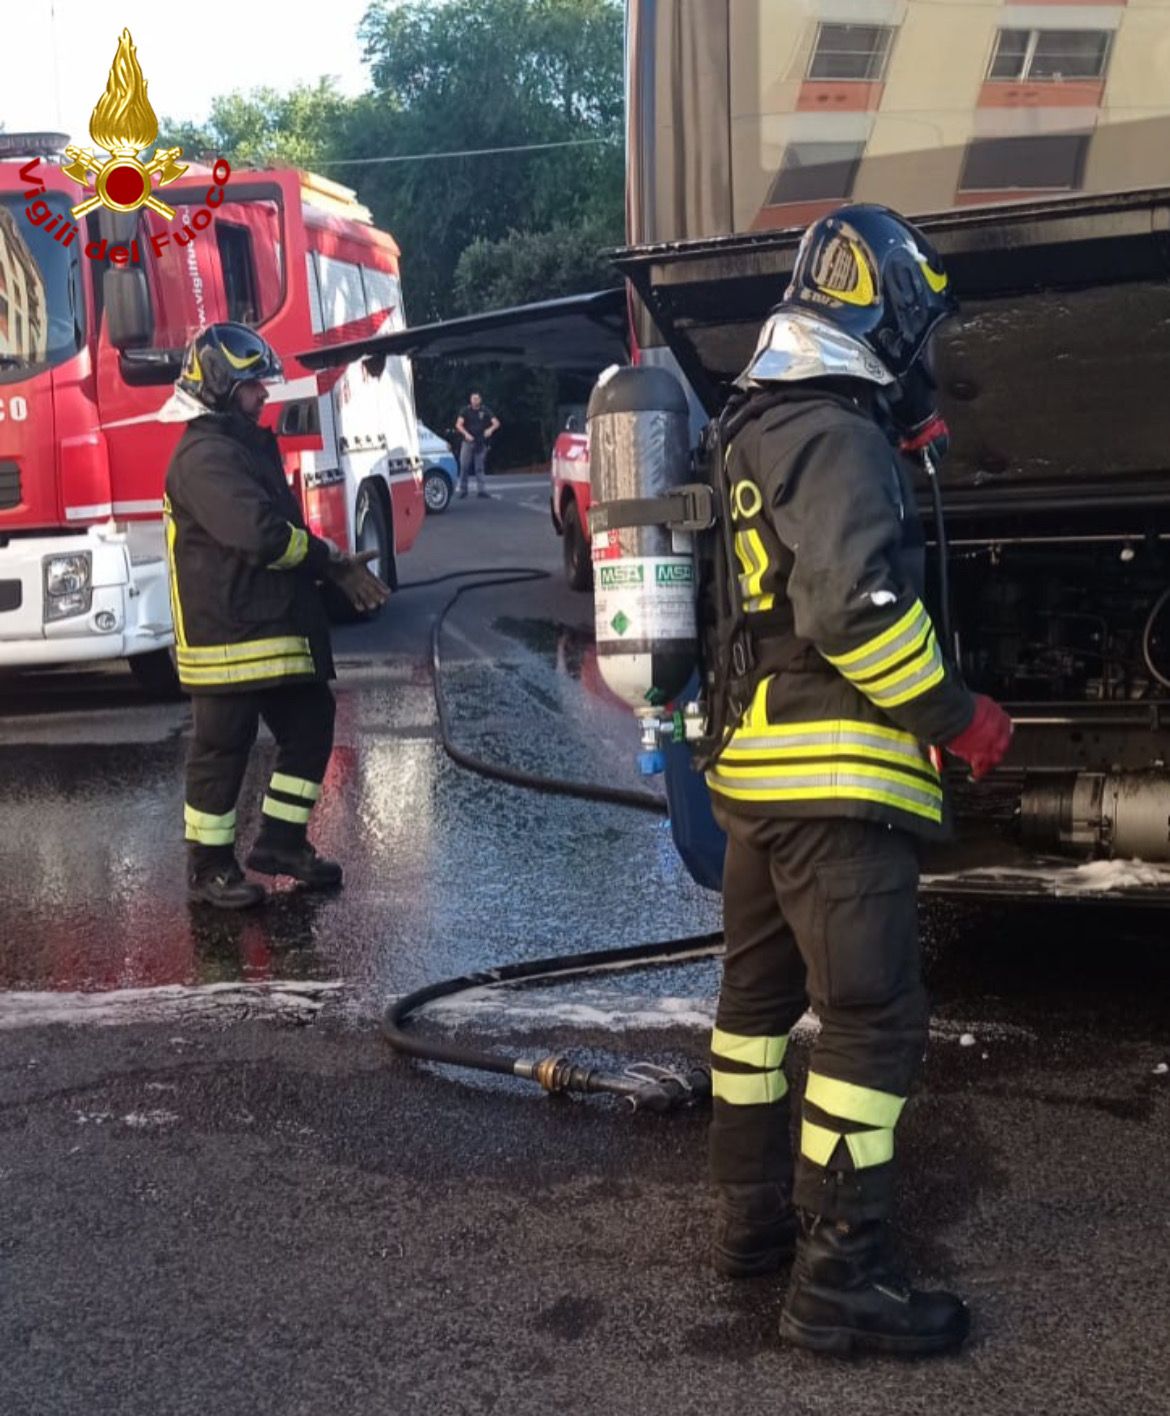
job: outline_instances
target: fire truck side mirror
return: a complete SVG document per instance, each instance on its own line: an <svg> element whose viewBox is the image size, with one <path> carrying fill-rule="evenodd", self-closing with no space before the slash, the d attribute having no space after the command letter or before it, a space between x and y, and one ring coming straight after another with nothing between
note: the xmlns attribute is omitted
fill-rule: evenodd
<svg viewBox="0 0 1170 1416"><path fill-rule="evenodd" d="M120 352L147 347L152 337L154 322L145 272L138 267L108 268L103 277L103 296L110 342Z"/></svg>
<svg viewBox="0 0 1170 1416"><path fill-rule="evenodd" d="M184 351L180 349L129 349L119 353L119 369L125 383L132 386L155 386L175 383L180 375Z"/></svg>

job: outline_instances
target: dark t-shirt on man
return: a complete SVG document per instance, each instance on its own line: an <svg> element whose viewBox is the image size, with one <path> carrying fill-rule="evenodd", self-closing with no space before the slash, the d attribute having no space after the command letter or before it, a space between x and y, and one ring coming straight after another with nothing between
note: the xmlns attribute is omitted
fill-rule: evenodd
<svg viewBox="0 0 1170 1416"><path fill-rule="evenodd" d="M494 419L494 414L485 404L476 409L467 404L460 412L459 416L462 420L464 428L472 437L476 447L482 447L486 445L485 430Z"/></svg>

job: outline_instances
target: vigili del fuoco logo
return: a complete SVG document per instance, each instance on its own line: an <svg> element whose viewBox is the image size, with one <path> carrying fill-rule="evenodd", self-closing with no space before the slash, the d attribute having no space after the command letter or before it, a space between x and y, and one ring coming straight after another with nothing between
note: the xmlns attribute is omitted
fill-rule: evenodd
<svg viewBox="0 0 1170 1416"><path fill-rule="evenodd" d="M72 244L80 229L76 223L99 205L123 214L146 208L170 222L176 210L156 195L155 176L161 189L187 173L180 147L157 149L147 163L140 160L158 137L158 120L148 98L147 87L128 28L123 30L105 90L91 114L89 130L93 144L107 155L73 145L66 146L62 173L90 194L71 208L72 224L39 198L46 185L36 173L39 157L21 167L21 177L31 184L25 215L36 226L65 247ZM220 157L213 166L212 181L203 205L173 234L176 245L187 246L212 220L212 209L220 205L232 168ZM119 265L140 262L139 242L134 238L129 246L115 246L109 250L109 259ZM90 242L85 248L86 256L97 261L107 258L106 240ZM158 231L148 237L156 255L160 255L172 236Z"/></svg>

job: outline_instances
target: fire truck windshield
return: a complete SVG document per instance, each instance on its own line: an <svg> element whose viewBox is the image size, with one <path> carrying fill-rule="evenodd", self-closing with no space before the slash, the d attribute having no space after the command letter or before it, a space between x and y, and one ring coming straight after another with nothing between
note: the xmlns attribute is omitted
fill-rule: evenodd
<svg viewBox="0 0 1170 1416"><path fill-rule="evenodd" d="M8 381L63 362L78 350L83 334L83 312L77 242L67 248L27 220L23 195L0 195L0 381ZM65 198L48 194L42 199L64 223L71 220Z"/></svg>

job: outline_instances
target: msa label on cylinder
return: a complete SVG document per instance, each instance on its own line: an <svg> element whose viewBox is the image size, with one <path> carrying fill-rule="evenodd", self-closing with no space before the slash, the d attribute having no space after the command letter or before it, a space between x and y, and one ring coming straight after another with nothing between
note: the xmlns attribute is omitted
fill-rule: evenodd
<svg viewBox="0 0 1170 1416"><path fill-rule="evenodd" d="M643 642L647 640L691 640L695 637L694 566L690 559L671 557L644 557L597 564L595 568L595 609L597 643Z"/></svg>

